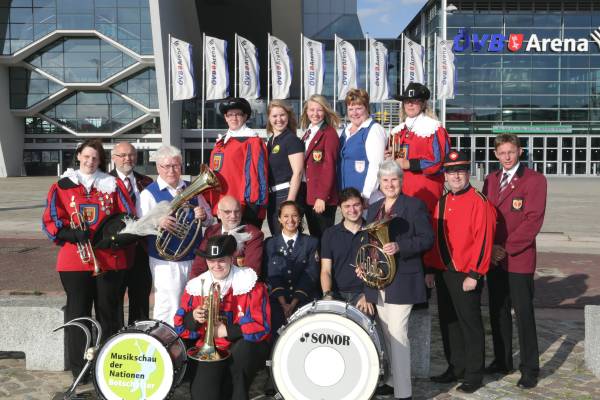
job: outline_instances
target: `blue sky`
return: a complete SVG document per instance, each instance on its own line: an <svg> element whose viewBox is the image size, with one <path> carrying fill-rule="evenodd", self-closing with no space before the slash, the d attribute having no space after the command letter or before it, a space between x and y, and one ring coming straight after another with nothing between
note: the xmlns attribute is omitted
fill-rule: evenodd
<svg viewBox="0 0 600 400"><path fill-rule="evenodd" d="M394 38L398 37L405 27L414 17L422 7L426 4L427 0L357 0L358 14L364 33L368 33L370 37L385 38Z"/></svg>

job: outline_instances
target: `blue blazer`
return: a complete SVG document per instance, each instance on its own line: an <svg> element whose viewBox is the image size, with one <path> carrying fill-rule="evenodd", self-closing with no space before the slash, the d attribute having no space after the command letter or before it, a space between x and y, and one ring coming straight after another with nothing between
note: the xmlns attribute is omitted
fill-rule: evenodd
<svg viewBox="0 0 600 400"><path fill-rule="evenodd" d="M289 303L293 298L298 298L300 304L311 301L318 296L317 291L317 284L319 276L319 257L318 253L319 243L318 239L301 233L297 236L291 255L284 254L287 245L281 233L267 239L264 246L263 265L263 270L267 275L266 280L269 286L271 299L276 300L278 296L283 295Z"/></svg>
<svg viewBox="0 0 600 400"><path fill-rule="evenodd" d="M389 223L389 234L390 240L396 242L401 250L395 254L396 268L396 274L390 285L385 288L385 302L392 304L418 304L426 301L426 293L422 260L423 253L434 245L434 236L429 214L424 202L419 199L400 194L392 208L392 213L396 217ZM369 206L367 214L367 222L373 222L385 199L381 199ZM378 290L365 286L364 291L367 301L376 304L377 300Z"/></svg>

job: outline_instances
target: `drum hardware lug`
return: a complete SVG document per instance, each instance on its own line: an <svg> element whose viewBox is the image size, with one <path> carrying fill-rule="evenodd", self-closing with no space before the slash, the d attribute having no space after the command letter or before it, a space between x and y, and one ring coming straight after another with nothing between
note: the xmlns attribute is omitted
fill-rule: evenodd
<svg viewBox="0 0 600 400"><path fill-rule="evenodd" d="M265 362L265 366L270 367L272 367L272 360L266 360Z"/></svg>
<svg viewBox="0 0 600 400"><path fill-rule="evenodd" d="M273 399L279 400L283 400L284 399L282 395L278 392L273 396Z"/></svg>

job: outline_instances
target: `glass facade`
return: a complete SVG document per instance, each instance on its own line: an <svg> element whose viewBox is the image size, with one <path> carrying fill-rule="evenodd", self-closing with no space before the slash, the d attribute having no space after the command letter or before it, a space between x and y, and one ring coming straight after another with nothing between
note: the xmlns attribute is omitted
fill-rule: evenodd
<svg viewBox="0 0 600 400"><path fill-rule="evenodd" d="M2 0L0 4L0 48L5 55L12 54L33 42L56 30L95 30L105 35L127 47L139 54L153 54L148 0Z"/></svg>
<svg viewBox="0 0 600 400"><path fill-rule="evenodd" d="M25 61L66 83L94 83L101 82L122 71L136 62L133 58L129 57L113 46L97 38L64 38L57 41L37 52Z"/></svg>
<svg viewBox="0 0 600 400"><path fill-rule="evenodd" d="M56 30L64 31L63 35L9 68L10 88L10 108L24 118L25 132L23 157L25 170L28 175L55 175L59 166L64 170L71 165L76 145L91 134L111 134L134 121L138 124L115 137L102 139L109 145L123 139L144 144L138 155L141 172L156 173L149 161L150 154L149 143L161 143L155 70L153 66L140 70L132 70L117 82L103 83L137 63L135 59L110 43L102 34L140 55L153 55L151 28L148 0L0 0L0 55L9 56ZM83 37L81 30L94 31ZM61 91L60 95L50 101L49 97ZM69 30L79 31L69 36Z"/></svg>
<svg viewBox="0 0 600 400"><path fill-rule="evenodd" d="M457 148L470 150L476 163L487 172L500 168L493 154L493 137L500 132L513 131L519 135L525 150L523 158L533 168L550 175L600 175L600 164L598 160L598 136L600 132L600 45L592 40L590 33L600 25L600 7L583 1L479 2L451 1L459 10L447 14L447 39L456 41L454 47L456 74L455 98L446 100L446 125ZM429 85L433 82L433 52L434 34L441 35L441 2L437 2L422 10L405 31L405 35L421 42L424 37L426 48L426 67ZM521 48L510 50L508 38L523 34ZM543 39L560 40L561 46L543 48ZM574 43L586 42L581 49L562 46L569 38ZM504 35L501 43L492 43L496 34Z"/></svg>

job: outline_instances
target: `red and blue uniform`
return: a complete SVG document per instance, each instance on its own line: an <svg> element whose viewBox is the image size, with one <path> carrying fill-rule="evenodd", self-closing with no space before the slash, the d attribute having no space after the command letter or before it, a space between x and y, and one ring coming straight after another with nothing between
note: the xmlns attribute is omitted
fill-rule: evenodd
<svg viewBox="0 0 600 400"><path fill-rule="evenodd" d="M206 196L212 207L213 214L217 215L217 204L223 196L230 195L239 201L243 208L249 207L257 209L259 218L264 219L266 215L266 206L268 202L268 175L267 152L265 143L255 132L252 137L249 132L246 136L227 136L217 141L210 155L210 167L218 178L221 186L220 191L212 190Z"/></svg>

